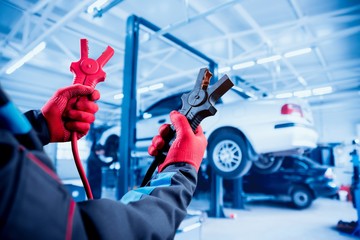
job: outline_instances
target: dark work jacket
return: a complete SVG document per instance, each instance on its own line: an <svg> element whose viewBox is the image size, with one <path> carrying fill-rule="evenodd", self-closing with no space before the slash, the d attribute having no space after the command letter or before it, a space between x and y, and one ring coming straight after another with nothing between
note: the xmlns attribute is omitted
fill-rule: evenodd
<svg viewBox="0 0 360 240"><path fill-rule="evenodd" d="M190 165L182 163L171 165L152 179L147 186L130 191L119 201L105 199L91 200L75 203L60 181L48 156L42 151L32 151L23 147L10 132L0 128L0 239L77 239L123 239L127 240L134 239L173 239L177 228L186 215L186 210L196 186L197 177L196 170ZM41 114L35 111L26 114L43 143L49 143L49 134L44 120Z"/></svg>

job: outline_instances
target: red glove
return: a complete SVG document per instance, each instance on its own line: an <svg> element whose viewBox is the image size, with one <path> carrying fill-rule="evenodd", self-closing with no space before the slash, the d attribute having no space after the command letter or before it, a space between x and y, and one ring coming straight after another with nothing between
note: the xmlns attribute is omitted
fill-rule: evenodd
<svg viewBox="0 0 360 240"><path fill-rule="evenodd" d="M159 165L158 170L160 172L166 167L171 164L179 162L187 163L193 165L197 172L199 168L202 161L205 150L207 145L207 141L203 133L201 126L199 125L194 134L187 119L185 116L176 111L172 111L170 114L170 118L172 123L175 128L176 132L176 139L172 144L165 159L164 163ZM155 157L165 144L164 138L166 137L170 130L170 124L165 124L160 127L159 131L159 135L154 137L151 144L148 149L148 153Z"/></svg>
<svg viewBox="0 0 360 240"><path fill-rule="evenodd" d="M47 122L50 134L50 142L65 142L70 140L71 132L76 132L78 139L87 134L90 128L90 124L96 119L94 115L98 109L97 103L93 102L100 98L100 93L96 90L90 87L79 84L76 84L65 88L59 89L43 107L41 110Z"/></svg>

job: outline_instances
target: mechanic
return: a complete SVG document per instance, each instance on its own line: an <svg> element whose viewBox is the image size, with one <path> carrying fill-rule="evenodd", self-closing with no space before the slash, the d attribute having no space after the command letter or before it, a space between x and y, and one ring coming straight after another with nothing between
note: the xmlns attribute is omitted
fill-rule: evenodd
<svg viewBox="0 0 360 240"><path fill-rule="evenodd" d="M94 199L97 199L101 198L102 184L102 171L107 168L112 164L114 163L114 158L112 157L106 157L105 154L105 147L101 145L94 142L93 146L91 148L89 157L87 159L87 175L88 181L90 185L92 193Z"/></svg>
<svg viewBox="0 0 360 240"><path fill-rule="evenodd" d="M200 126L193 132L186 118L177 111L172 111L169 116L176 131L176 138L171 146L164 162L158 168L158 172L146 186L130 191L119 201L104 199L91 200L75 203L61 183L49 158L43 151L27 149L18 141L10 130L0 124L0 152L1 156L0 167L0 239L153 239L173 239L177 228L186 215L186 209L191 199L196 186L197 174L207 143L206 139ZM50 142L65 142L70 140L71 132L76 132L79 138L87 133L98 107L95 101L101 96L97 90L77 84L57 91L41 110L30 111L25 114L44 145ZM170 130L170 124L163 124L159 130L159 135L155 136L148 150L149 154L155 156L165 143L164 138ZM0 110L0 121L4 114Z"/></svg>

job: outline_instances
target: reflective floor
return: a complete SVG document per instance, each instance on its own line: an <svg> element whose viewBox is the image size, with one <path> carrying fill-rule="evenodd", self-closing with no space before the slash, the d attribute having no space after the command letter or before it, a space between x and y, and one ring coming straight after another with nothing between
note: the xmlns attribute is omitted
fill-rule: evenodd
<svg viewBox="0 0 360 240"><path fill-rule="evenodd" d="M356 237L338 232L335 227L339 220L348 221L353 221L357 220L357 213L350 202L343 202L333 199L316 199L310 208L303 210L295 210L280 203L269 203L259 202L247 203L244 210L224 209L225 216L231 216L235 218L222 219L208 218L203 222L201 229L201 239L206 240L216 240L220 239L233 240L243 239L250 240L256 239L275 240L327 240L360 239ZM194 235L193 239L197 239L198 235Z"/></svg>

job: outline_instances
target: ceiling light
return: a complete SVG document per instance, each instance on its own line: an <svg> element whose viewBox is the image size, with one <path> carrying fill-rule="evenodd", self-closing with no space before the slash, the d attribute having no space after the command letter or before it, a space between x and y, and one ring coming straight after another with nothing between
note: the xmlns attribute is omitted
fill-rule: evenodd
<svg viewBox="0 0 360 240"><path fill-rule="evenodd" d="M262 64L270 62L277 61L281 59L281 56L279 55L276 55L272 56L264 58L259 59L255 62L258 64Z"/></svg>
<svg viewBox="0 0 360 240"><path fill-rule="evenodd" d="M312 95L311 90L303 90L299 91L295 91L293 94L294 96L299 97L308 97Z"/></svg>
<svg viewBox="0 0 360 240"><path fill-rule="evenodd" d="M138 89L138 93L144 93L158 89L163 88L164 86L164 84L162 83L157 83L159 84L150 85L152 86L143 87Z"/></svg>
<svg viewBox="0 0 360 240"><path fill-rule="evenodd" d="M140 88L138 89L138 93L142 94L140 93L145 93L150 91L149 88L150 87L142 87L144 88Z"/></svg>
<svg viewBox="0 0 360 240"><path fill-rule="evenodd" d="M91 14L93 13L95 9L102 9L100 8L108 2L108 0L98 0L96 1L87 8L87 13Z"/></svg>
<svg viewBox="0 0 360 240"><path fill-rule="evenodd" d="M327 86L327 87L316 88L312 90L312 93L315 95L322 95L331 93L333 90L331 86Z"/></svg>
<svg viewBox="0 0 360 240"><path fill-rule="evenodd" d="M296 56L297 56L309 53L312 51L312 48L308 47L309 48L305 48L293 51L288 52L284 54L284 57L289 58Z"/></svg>
<svg viewBox="0 0 360 240"><path fill-rule="evenodd" d="M24 56L8 68L7 67L6 74L10 74L14 72L15 70L19 68L24 64L30 60L35 56L45 49L46 45L46 41L45 43L44 41L39 44L33 49L30 51Z"/></svg>
<svg viewBox="0 0 360 240"><path fill-rule="evenodd" d="M289 98L293 96L294 95L290 92L286 92L288 93L281 93L274 96L277 98Z"/></svg>
<svg viewBox="0 0 360 240"><path fill-rule="evenodd" d="M158 83L147 87L145 87L139 88L137 92L141 94L141 93L145 93L151 91L165 87L163 83ZM114 95L113 99L122 99L124 96L124 94L122 93L121 93Z"/></svg>
<svg viewBox="0 0 360 240"><path fill-rule="evenodd" d="M305 86L307 86L307 83L303 77L300 76L297 78L300 83Z"/></svg>
<svg viewBox="0 0 360 240"><path fill-rule="evenodd" d="M142 43L146 42L150 40L150 34L148 32L144 32L141 36L141 43Z"/></svg>
<svg viewBox="0 0 360 240"><path fill-rule="evenodd" d="M246 68L251 67L255 65L255 62L253 61L249 61L247 62L241 63L233 65L232 68L234 70L236 70Z"/></svg>
<svg viewBox="0 0 360 240"><path fill-rule="evenodd" d="M144 120L145 119L148 119L152 117L152 114L145 112L143 115Z"/></svg>
<svg viewBox="0 0 360 240"><path fill-rule="evenodd" d="M219 68L218 71L218 73L222 73L231 71L231 68L229 67L222 67L224 68Z"/></svg>
<svg viewBox="0 0 360 240"><path fill-rule="evenodd" d="M244 92L244 89L240 87L236 86L232 87L235 88L237 91Z"/></svg>
<svg viewBox="0 0 360 240"><path fill-rule="evenodd" d="M158 83L153 85L152 85L148 87L150 91L151 91L165 87L164 86L164 84L162 83Z"/></svg>
<svg viewBox="0 0 360 240"><path fill-rule="evenodd" d="M114 98L116 101L118 99L122 99L124 96L124 94L122 93L121 93L114 95L113 99Z"/></svg>
<svg viewBox="0 0 360 240"><path fill-rule="evenodd" d="M244 92L251 98L255 100L259 98L251 92L249 91Z"/></svg>

